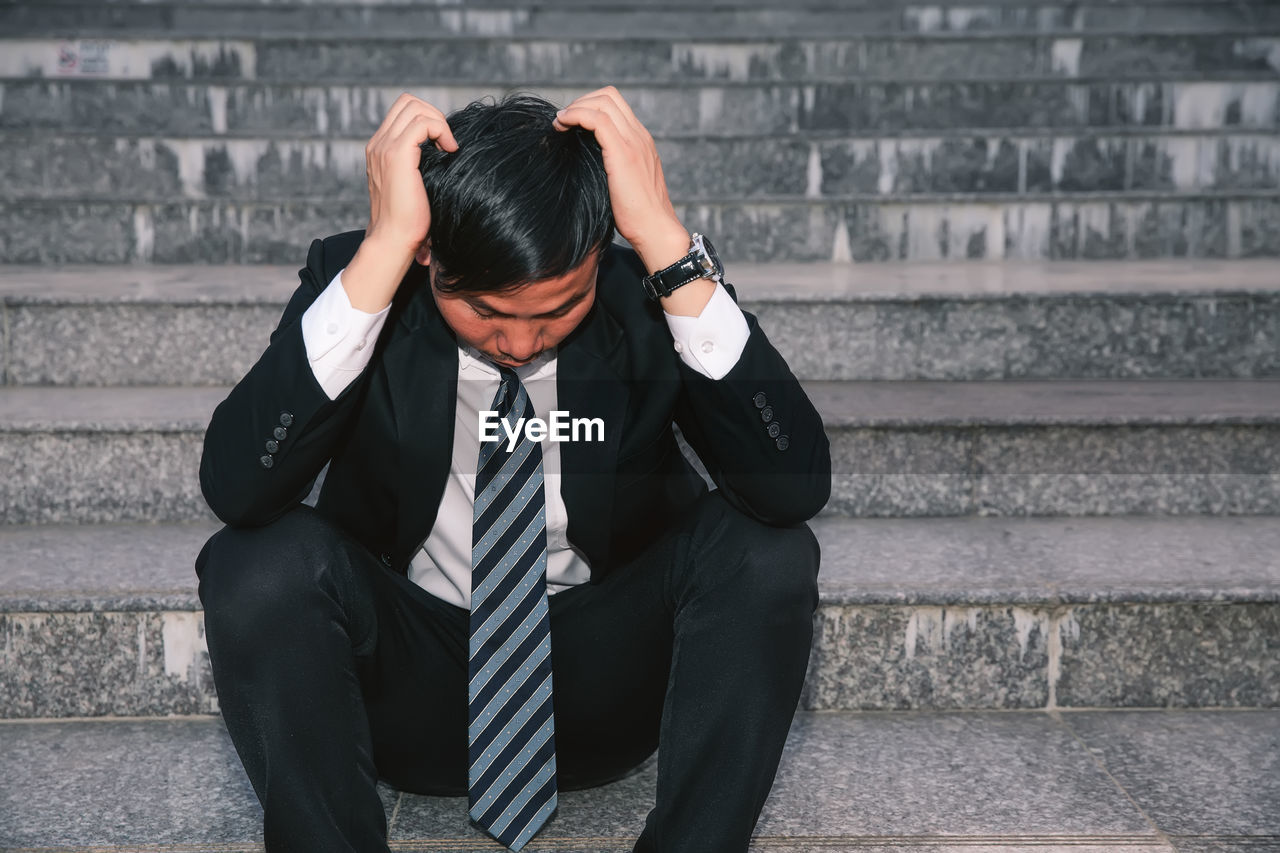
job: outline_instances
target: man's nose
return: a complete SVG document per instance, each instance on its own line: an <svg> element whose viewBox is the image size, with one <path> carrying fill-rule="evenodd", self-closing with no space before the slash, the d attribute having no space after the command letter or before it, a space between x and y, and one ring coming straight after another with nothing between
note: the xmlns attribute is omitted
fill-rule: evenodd
<svg viewBox="0 0 1280 853"><path fill-rule="evenodd" d="M516 324L505 329L499 340L499 348L514 361L526 361L541 352L541 328L533 324Z"/></svg>

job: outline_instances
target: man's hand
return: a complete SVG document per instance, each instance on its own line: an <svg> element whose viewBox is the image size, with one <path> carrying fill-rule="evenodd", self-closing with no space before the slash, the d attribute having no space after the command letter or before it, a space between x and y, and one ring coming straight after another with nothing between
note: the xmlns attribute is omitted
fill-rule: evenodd
<svg viewBox="0 0 1280 853"><path fill-rule="evenodd" d="M688 251L690 236L679 221L669 197L660 159L653 139L615 87L609 86L579 97L558 113L552 125L559 131L574 125L592 131L601 148L610 192L611 205L617 230L636 250L652 272L674 263ZM661 262L671 251L674 246L675 255Z"/></svg>
<svg viewBox="0 0 1280 853"><path fill-rule="evenodd" d="M610 192L611 206L618 232L634 247L648 271L652 273L671 265L689 252L691 235L679 221L669 197L660 159L653 139L615 87L609 86L579 97L557 115L552 125L559 131L575 125L592 131L601 148ZM703 279L688 284L661 300L664 310L672 314L698 316L714 291L715 281Z"/></svg>
<svg viewBox="0 0 1280 853"><path fill-rule="evenodd" d="M430 227L430 206L418 168L421 155L420 144L431 139L443 151L456 151L458 146L441 110L408 93L403 93L394 102L383 121L366 146L366 164L370 201L370 217L364 241L341 277L352 307L374 314L390 303L397 287L417 254L426 261L430 252L422 248Z"/></svg>

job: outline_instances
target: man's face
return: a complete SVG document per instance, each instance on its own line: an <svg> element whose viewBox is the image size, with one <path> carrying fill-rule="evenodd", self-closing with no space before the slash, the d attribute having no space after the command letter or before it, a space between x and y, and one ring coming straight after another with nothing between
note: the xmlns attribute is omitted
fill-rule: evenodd
<svg viewBox="0 0 1280 853"><path fill-rule="evenodd" d="M559 345L588 314L594 302L600 253L595 253L563 276L537 281L510 292L498 293L441 293L436 286L436 268L430 267L432 294L443 317L460 341L473 347L495 363L513 367L527 363L544 350Z"/></svg>

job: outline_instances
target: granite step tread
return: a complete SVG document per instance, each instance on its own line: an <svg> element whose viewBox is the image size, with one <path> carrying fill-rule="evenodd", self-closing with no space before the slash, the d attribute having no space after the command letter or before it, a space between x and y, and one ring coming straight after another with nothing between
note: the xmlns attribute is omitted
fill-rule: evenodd
<svg viewBox="0 0 1280 853"><path fill-rule="evenodd" d="M716 235L716 247L725 262L833 261L837 262L1025 259L1062 260L1116 260L1158 258L1249 258L1277 256L1280 246L1272 237L1280 218L1280 190L1171 193L1101 193L1016 195L850 196L822 199L677 200L676 213L690 230ZM220 201L215 199L146 202L21 200L0 202L1 263L286 263L304 257L314 236L332 232L335 223L362 223L368 219L368 201L352 192L349 197L319 201Z"/></svg>
<svg viewBox="0 0 1280 853"><path fill-rule="evenodd" d="M1280 515L1280 380L1236 380L878 381L812 381L804 383L825 419L832 445L833 483L825 513L859 517L1082 515ZM13 473L0 482L0 522L10 523L209 520L210 516L198 489L198 465L204 428L225 387L0 387L0 452L14 460Z"/></svg>
<svg viewBox="0 0 1280 853"><path fill-rule="evenodd" d="M779 770L757 827L752 850L938 850L1041 850L1086 853L1128 848L1163 852L1271 850L1280 840L1280 780L1276 767L1280 710L1109 710L1070 712L799 713L793 723ZM13 853L261 850L261 811L219 718L12 722L0 723L0 803L0 844ZM628 853L655 798L657 756L623 779L600 788L561 793L559 811L528 849L604 853ZM465 818L465 798L424 797L378 786L395 850L497 851Z"/></svg>
<svg viewBox="0 0 1280 853"><path fill-rule="evenodd" d="M908 380L1261 378L1280 376L1280 286L1274 262L1254 259L1231 261L880 263L728 263L729 276L744 308L755 314L798 377L808 380ZM0 267L0 356L6 385L115 386L146 385L226 385L239 380L258 357L299 277L296 264L268 266L167 265Z"/></svg>
<svg viewBox="0 0 1280 853"><path fill-rule="evenodd" d="M886 263L778 262L741 263L730 270L730 278L742 303L913 300L939 298L979 301L1014 297L1227 295L1235 293L1280 294L1276 262L1270 259L1127 260L1123 261L976 261L964 264L933 262ZM172 305L266 305L283 307L297 285L298 269L305 257L300 254L297 264L222 266L204 264L44 265L0 265L0 304L9 306L143 304Z"/></svg>
<svg viewBox="0 0 1280 853"><path fill-rule="evenodd" d="M1280 666L1272 648L1280 623L1280 526L1272 518L1057 518L815 519L810 523L824 553L813 648L800 704L807 710L1001 709L1109 707L1280 707ZM0 668L0 718L216 713L217 709L194 570L195 557L216 523L0 526L0 628L5 666Z"/></svg>
<svg viewBox="0 0 1280 853"><path fill-rule="evenodd" d="M853 519L823 516L810 521L823 553L820 587L822 605L988 606L993 605L1044 606L1109 603L1185 604L1211 602L1280 603L1280 526L1273 517L1170 517ZM200 610L193 564L205 540L221 527L217 523L0 525L0 613L172 611Z"/></svg>
<svg viewBox="0 0 1280 853"><path fill-rule="evenodd" d="M1132 66L1122 70L1105 70L1068 76L1047 68L1043 70L973 73L961 67L932 75L908 69L895 74L891 70L855 75L839 72L808 72L788 79L717 77L685 79L675 72L659 77L648 75L627 76L605 67L575 74L562 73L523 77L480 71L469 77L441 81L426 73L411 75L388 71L369 78L346 74L318 81L295 73L267 79L221 78L71 76L0 74L0 87L24 97L35 87L57 86L62 98L122 94L139 99L189 92L192 103L212 89L220 98L224 93L269 99L283 93L285 103L291 103L299 92L376 90L393 94L388 105L403 91L434 93L451 89L466 92L468 101L509 91L563 91L567 97L559 96L565 104L604 84L618 86L631 104L646 97L696 96L722 92L735 95L774 94L802 94L820 89L890 89L901 86L946 91L959 86L991 86L1028 91L1034 86L1070 86L1077 93L1082 86L1165 86L1218 84L1229 89L1241 86L1265 88L1276 80L1273 68L1146 70ZM24 115L18 126L28 127L33 123ZM381 115L367 118L375 130ZM436 100L452 101L451 92Z"/></svg>
<svg viewBox="0 0 1280 853"><path fill-rule="evenodd" d="M1113 187L1081 190L1047 188L1023 192L1004 190L989 192L936 190L876 192L839 192L816 196L798 192L744 196L727 193L718 188L706 194L670 193L673 204L679 207L759 208L786 207L841 212L841 206L909 205L915 207L934 207L950 205L1101 205L1122 203L1175 205L1182 204L1264 203L1280 201L1280 187L1215 187L1121 189ZM124 192L84 193L54 197L18 194L6 195L4 212L27 210L43 212L92 207L103 209L146 209L158 216L169 210L210 210L217 208L255 212L262 210L296 208L322 210L328 207L343 210L363 202L367 206L367 197L362 198L353 190L338 199L330 195L314 194L286 197L243 197L238 194L177 198L167 193Z"/></svg>
<svg viewBox="0 0 1280 853"><path fill-rule="evenodd" d="M1135 425L1280 425L1280 379L1191 379L1187 380L905 381L806 381L803 385L829 428L871 428L968 426ZM215 406L227 395L227 387L72 387L0 386L0 433L30 433L203 432Z"/></svg>
<svg viewBox="0 0 1280 853"><path fill-rule="evenodd" d="M484 35L615 38L622 32L631 36L667 36L672 32L707 32L723 36L755 36L764 31L778 35L801 36L840 33L987 31L1025 32L1134 29L1145 26L1173 32L1280 24L1280 11L1262 0L1225 4L1177 5L1157 2L1144 3L1094 3L1011 6L1001 4L911 7L877 6L776 7L705 5L692 9L680 5L646 9L638 6L559 8L534 4L493 6L488 8L423 8L401 3L330 4L321 18L308 17L308 32L356 37L402 34L411 26L436 37ZM13 35L78 38L127 35L250 37L272 32L297 33L299 14L311 11L312 4L267 4L113 3L108 7L78 0L32 6L0 6L0 28Z"/></svg>
<svg viewBox="0 0 1280 853"><path fill-rule="evenodd" d="M708 30L685 34L679 39L623 33L618 33L615 40L655 46L727 44L776 44L789 42L822 43L858 43L884 40L897 41L987 42L1004 40L1029 41L1066 37L1085 40L1096 38L1131 37L1212 39L1219 36L1270 38L1278 35L1265 29L1228 25L1213 30L1166 28L1155 22L1147 26L1097 30L1082 30L1071 27L1050 27L1032 32L993 29L862 32L828 31L822 34L801 36L782 32L759 32L749 35L724 35ZM268 31L248 36L199 35L159 37L148 34L118 33L118 38L107 40L142 48L164 46L200 51L214 46L235 49L269 46L329 46L346 44L350 40L375 42L385 45L435 45L440 43L505 44L532 42L565 45L575 43L577 34L567 33L557 37L517 32L498 35L479 33L400 33L363 38L356 32L342 39L331 33L275 33ZM65 44L65 39L8 33L0 36L0 45L8 45L15 50L0 67L21 67L22 49L44 48Z"/></svg>
<svg viewBox="0 0 1280 853"><path fill-rule="evenodd" d="M901 75L881 81L790 84L722 83L706 86L655 84L628 86L623 93L640 111L650 132L769 132L928 129L952 127L1088 127L1093 125L1192 128L1234 126L1273 129L1280 123L1280 82L1236 75L1151 77L1144 81L1067 78L1004 80L911 80ZM0 80L4 93L0 127L38 128L47 132L85 126L139 133L246 132L288 130L313 136L371 134L396 98L407 89L447 112L506 89L501 85L438 85L401 78L389 85L249 84L217 85L188 82L61 80L31 78ZM568 103L600 82L595 78L584 88L560 80L546 87L527 81L522 85L555 102Z"/></svg>
<svg viewBox="0 0 1280 853"><path fill-rule="evenodd" d="M849 200L980 197L1002 202L1012 198L1092 198L1089 193L1123 191L1128 199L1147 193L1280 190L1280 135L1256 131L1220 132L1201 135L1187 131L1112 135L1099 131L1014 135L985 132L943 136L806 138L797 134L742 136L658 138L657 145L668 180L680 199L738 199L794 201L800 198ZM178 199L215 198L226 201L273 201L363 197L367 192L364 138L259 137L82 135L0 134L0 178L14 200L62 200L69 204L108 200L145 200L158 205Z"/></svg>
<svg viewBox="0 0 1280 853"><path fill-rule="evenodd" d="M584 9L621 9L638 7L649 10L681 7L677 0L534 0L520 7ZM799 0L786 5L798 9L878 8L888 5L898 5L910 9L917 5L917 0L897 0L887 5L881 0ZM1054 0L997 0L940 0L929 5L942 9L984 6L995 8L1058 6ZM363 0L260 0L255 7L272 7L299 8L364 6ZM1143 5L1161 8L1192 5L1197 6L1222 7L1263 2L1268 0L1143 0ZM734 9L777 8L778 0L707 0L704 7L712 9ZM168 0L168 4L177 7L210 7L218 9L245 4L245 0ZM512 8L513 0L472 0L467 5L487 9ZM84 0L48 0L49 5L76 5ZM1084 6L1112 5L1108 0L1085 0ZM398 5L404 0L381 0L381 5Z"/></svg>
<svg viewBox="0 0 1280 853"><path fill-rule="evenodd" d="M832 143L974 138L990 139L994 133L1000 138L1040 141L1057 138L1115 137L1137 141L1170 140L1189 137L1270 139L1275 135L1266 129L1237 124L1199 127L1109 125L1093 123L1085 127L1045 127L1033 125L992 128L979 125L892 129L827 128L806 130L784 129L767 132L714 127L696 130L655 129L650 135L657 141L688 142L692 141L719 142L776 140L781 142ZM139 133L116 128L66 127L53 134L43 127L0 127L0 142L66 142L109 141L113 144L150 141L173 143L252 143L277 144L313 140L317 134L279 128L230 129L220 133L205 128L189 128L178 134ZM367 143L370 135L347 132L340 129L323 134L322 143L345 144Z"/></svg>

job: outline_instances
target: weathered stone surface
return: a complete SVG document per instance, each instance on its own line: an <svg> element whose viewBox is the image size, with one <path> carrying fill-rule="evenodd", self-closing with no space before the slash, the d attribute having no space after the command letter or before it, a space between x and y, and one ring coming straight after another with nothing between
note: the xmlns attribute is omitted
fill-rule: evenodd
<svg viewBox="0 0 1280 853"><path fill-rule="evenodd" d="M814 646L801 705L810 710L842 709L861 710L982 708L1030 708L1046 706L1049 696L1049 613L1040 610L1014 607L916 607L912 608L835 606L823 608L816 617Z"/></svg>
<svg viewBox="0 0 1280 853"><path fill-rule="evenodd" d="M822 197L966 193L1112 192L1126 190L1261 189L1280 186L1280 139L1268 134L1157 135L1143 137L1061 133L1046 137L995 134L828 140L789 135L731 138L660 137L656 140L668 183L686 198ZM296 140L270 138L86 136L48 138L39 134L12 134L0 140L0 176L13 193L26 198L113 199L225 198L244 201L363 197L367 192L363 138Z"/></svg>
<svg viewBox="0 0 1280 853"><path fill-rule="evenodd" d="M0 836L8 848L60 846L121 850L131 846L192 844L234 853L260 852L262 813L221 719L114 721L39 723L6 723L0 742L0 753L7 769L0 783Z"/></svg>
<svg viewBox="0 0 1280 853"><path fill-rule="evenodd" d="M1144 125L1193 129L1228 127L1264 129L1274 127L1280 115L1280 82L1260 80L1186 82L957 81L776 84L680 86L627 84L623 93L651 132L770 133L818 130L843 132L968 127L1077 127L1081 125ZM0 129L78 129L146 134L187 135L195 133L288 133L312 136L370 136L405 87L447 113L481 97L501 95L503 86L451 85L417 86L410 80L387 86L347 84L315 85L252 83L209 85L182 83L24 80L6 80ZM576 86L558 80L553 86L527 81L522 87L558 103L568 104L598 80Z"/></svg>
<svg viewBox="0 0 1280 853"><path fill-rule="evenodd" d="M0 633L4 638L3 665L0 669L0 719L111 715L157 715L207 713L218 710L204 637L202 613L171 611L162 612L0 613Z"/></svg>
<svg viewBox="0 0 1280 853"><path fill-rule="evenodd" d="M91 385L224 385L242 378L268 344L268 335L279 319L280 309L275 306L192 306L118 304L71 307L26 306L10 310L8 382L18 384Z"/></svg>
<svg viewBox="0 0 1280 853"><path fill-rule="evenodd" d="M1266 518L1204 517L838 519L824 516L811 522L823 552L819 608L803 704L813 710L1173 706L1280 706L1280 673L1269 645L1280 609L1280 568L1273 559L1280 530ZM115 524L0 528L0 673L0 718L189 713L216 710L193 568L195 555L216 525Z"/></svg>
<svg viewBox="0 0 1280 853"><path fill-rule="evenodd" d="M1101 378L1259 378L1280 376L1280 297L1271 287L1272 267L1251 262L1217 262L1206 265L1118 263L1019 265L954 269L932 264L868 265L736 264L729 269L741 305L756 316L795 374L803 379L954 380ZM6 357L8 384L232 384L240 378L264 347L297 280L298 255L293 265L274 267L165 266L13 268L0 275L0 298L4 300L9 341Z"/></svg>
<svg viewBox="0 0 1280 853"><path fill-rule="evenodd" d="M1177 850L1204 853L1209 851L1274 850L1280 831L1280 818L1274 806L1280 799L1280 729L1274 711L1233 709L1224 711L1171 712L1167 711L1115 711L1103 713L1064 713L1060 717L1148 817L1171 838Z"/></svg>
<svg viewBox="0 0 1280 853"><path fill-rule="evenodd" d="M598 79L620 82L781 81L892 77L911 67L914 78L1007 78L1058 75L1077 76L1268 71L1272 38L1241 38L1233 33L1129 34L1119 36L1078 32L1069 37L987 33L976 39L957 32L944 39L931 34L831 32L821 39L799 39L771 30L769 40L723 41L703 26L693 38L647 38L633 34L614 39L508 38L432 39L430 35L384 35L376 41L326 37L239 40L143 39L13 39L0 62L0 74L12 78L33 76L126 79L248 79L350 83L357 80L391 83L408 78L447 82L506 82Z"/></svg>
<svg viewBox="0 0 1280 853"><path fill-rule="evenodd" d="M225 389L172 388L164 389L76 389L10 388L0 391L0 456L13 462L0 482L0 518L4 523L101 522L124 520L202 520L210 517L199 490L198 465L204 427L214 406L225 396Z"/></svg>
<svg viewBox="0 0 1280 853"><path fill-rule="evenodd" d="M1273 603L1189 603L1172 609L1151 604L1101 607L1074 607L1063 614L1059 626L1062 658L1057 671L1056 702L1063 707L1252 707L1280 705L1280 660L1275 653L1276 640L1280 637L1280 608Z"/></svg>
<svg viewBox="0 0 1280 853"><path fill-rule="evenodd" d="M1080 82L1035 81L873 82L841 84L817 84L807 87L798 125L804 130L847 131L972 127L1073 127L1083 125L1108 126L1156 126L1189 129L1232 127L1263 129L1274 126L1280 113L1280 84L1265 79L1256 81Z"/></svg>
<svg viewBox="0 0 1280 853"><path fill-rule="evenodd" d="M596 79L578 86L564 82L536 85L531 80L515 86L469 84L420 86L408 80L386 85L241 83L225 85L128 81L107 84L103 81L54 82L36 79L5 82L0 129L72 129L88 127L107 132L184 134L199 133L284 133L323 137L331 134L371 136L394 101L406 88L446 113L479 99L496 97L508 90L533 91L554 103L567 104L599 83ZM793 85L712 85L706 88L671 85L627 85L626 97L637 114L646 116L646 127L654 132L699 131L769 133L793 129L801 92Z"/></svg>
<svg viewBox="0 0 1280 853"><path fill-rule="evenodd" d="M215 523L165 524L57 524L0 526L0 612L16 614L107 614L121 618L130 613L183 613L200 610L194 563L206 540L222 525ZM77 647L63 646L62 652L74 654Z"/></svg>
<svg viewBox="0 0 1280 853"><path fill-rule="evenodd" d="M721 37L757 37L761 32L820 36L832 33L907 32L1018 32L1140 29L1154 26L1198 32L1261 28L1280 23L1275 7L1260 1L1232 3L1153 3L1067 5L1050 2L1031 5L967 4L963 7L868 4L847 4L837 7L771 7L748 3L734 9L708 8L686 10L666 7L660 17L636 3L616 6L549 4L533 7L423 8L406 4L325 3L325 14L310 21L310 33L344 36L352 34L400 36L412 31L429 32L435 38L484 35L617 38L621 33L635 37L662 37L674 32L706 31ZM96 3L62 2L0 6L0 29L8 34L46 37L50 32L138 33L243 36L259 36L265 33L293 34L297 28L297 7L289 2L258 3L250 12L233 4L176 3L168 5L143 4L106 7Z"/></svg>
<svg viewBox="0 0 1280 853"><path fill-rule="evenodd" d="M797 714L752 849L798 853L815 849L880 853L1032 848L1053 853L1101 853L1121 847L1151 852L1265 850L1274 834L1274 758L1278 711L1104 711L1043 713ZM262 813L220 719L6 723L0 756L8 770L0 781L0 836L11 845L62 845L138 849L140 845L194 845L232 852L260 850ZM605 787L562 794L561 809L533 843L579 853L627 853L656 797L656 764L650 759L634 775ZM419 797L378 786L395 848L408 851L475 851L480 835L465 820L465 799ZM826 781L815 789L815 772Z"/></svg>
<svg viewBox="0 0 1280 853"><path fill-rule="evenodd" d="M1277 359L1276 321L1280 316L1280 299L1265 295L1230 295L1164 299L1118 294L1111 296L1016 297L982 300L915 299L817 302L778 301L748 304L798 377L832 379L949 379L962 380L1090 377L1097 378L1270 376L1280 369Z"/></svg>
<svg viewBox="0 0 1280 853"><path fill-rule="evenodd" d="M824 604L869 609L878 604L905 610L918 605L938 616L937 610L1001 606L1026 609L1098 604L1201 605L1211 603L1275 603L1280 600L1280 563L1273 558L1280 543L1280 527L1268 516L1196 517L1148 516L1082 517L972 517L853 519L821 517L809 522L822 548L820 591ZM1142 628L1133 622L1116 624L1118 628Z"/></svg>
<svg viewBox="0 0 1280 853"><path fill-rule="evenodd" d="M833 491L826 512L859 516L990 514L1255 514L1280 512L1280 415L1274 380L1242 380L1225 382L867 383L808 382L805 386L825 420L832 443ZM138 520L196 520L210 517L199 491L197 472L203 428L226 389L10 388L2 390L6 419L0 423L0 449L17 462L12 476L0 481L0 506L8 523Z"/></svg>
<svg viewBox="0 0 1280 853"><path fill-rule="evenodd" d="M974 494L975 512L1000 515L1218 514L1275 514L1280 511L1280 449L1275 426L1176 427L1117 426L1104 428L1048 427L1040 429L1000 428L975 431L972 462L980 469Z"/></svg>
<svg viewBox="0 0 1280 853"><path fill-rule="evenodd" d="M4 200L0 202L0 263L49 263L53 262L118 263L139 260L138 241L135 237L133 211L130 206L107 202L87 203L33 204Z"/></svg>
<svg viewBox="0 0 1280 853"><path fill-rule="evenodd" d="M899 26L902 16L895 8L804 8L664 9L661 17L635 6L573 7L507 5L488 8L420 6L416 4L369 4L325 3L325 13L310 20L309 33L333 36L365 35L402 36L407 32L430 33L432 38L493 36L594 37L614 40L623 35L661 37L677 32L707 31L720 37L757 36L763 31L801 35L890 30ZM51 32L82 32L176 33L260 36L264 33L290 35L298 30L298 9L287 3L261 3L250 9L222 4L179 3L163 6L144 4L105 8L97 4L57 3L0 7L0 27L11 33L45 37ZM1004 15L1010 27L1030 28L1035 25L1027 16ZM982 10L989 15L1000 15L999 7ZM1056 20L1066 13L1056 9Z"/></svg>
<svg viewBox="0 0 1280 853"><path fill-rule="evenodd" d="M183 433L135 432L49 432L0 434L0 455L15 462L0 486L0 516L5 523L100 522L135 520L166 521L201 520L212 518L199 489L198 469L202 430Z"/></svg>

